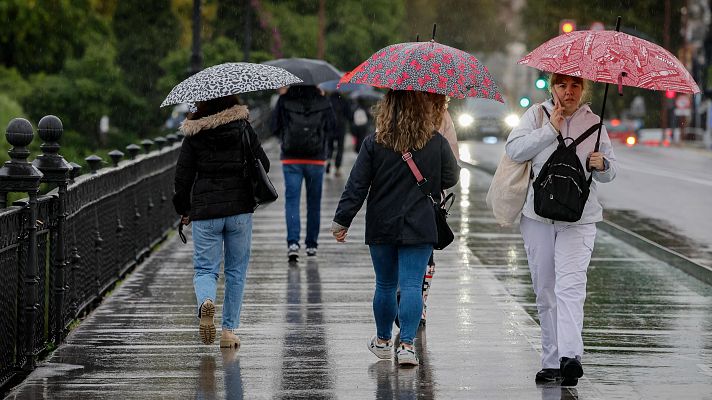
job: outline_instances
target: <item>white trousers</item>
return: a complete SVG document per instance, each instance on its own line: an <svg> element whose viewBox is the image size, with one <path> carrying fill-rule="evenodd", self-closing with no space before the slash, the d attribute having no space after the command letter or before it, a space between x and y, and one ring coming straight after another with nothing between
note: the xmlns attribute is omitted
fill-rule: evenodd
<svg viewBox="0 0 712 400"><path fill-rule="evenodd" d="M522 215L520 224L532 280L541 328L542 354L542 368L559 368L559 357L581 357L583 353L583 343L581 334L583 325L583 308L586 295L587 270L593 249L596 232L595 223L576 225L561 223L552 224L540 222Z"/></svg>

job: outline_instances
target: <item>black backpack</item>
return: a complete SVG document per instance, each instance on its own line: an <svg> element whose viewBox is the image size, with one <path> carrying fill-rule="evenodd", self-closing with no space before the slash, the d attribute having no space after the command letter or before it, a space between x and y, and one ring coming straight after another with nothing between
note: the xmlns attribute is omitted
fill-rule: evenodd
<svg viewBox="0 0 712 400"><path fill-rule="evenodd" d="M573 141L567 146L561 135L556 135L559 143L557 148L545 163L534 182L534 212L541 217L557 221L574 222L578 221L581 217L589 195L592 176L587 179L579 158L576 153L576 146L598 130L601 124L599 123L592 126L576 139L566 138Z"/></svg>
<svg viewBox="0 0 712 400"><path fill-rule="evenodd" d="M284 103L284 125L282 138L284 154L291 157L315 157L324 153L325 138L326 112L329 112L331 107L329 101L324 98L318 98L316 101L309 103L297 100L286 100Z"/></svg>

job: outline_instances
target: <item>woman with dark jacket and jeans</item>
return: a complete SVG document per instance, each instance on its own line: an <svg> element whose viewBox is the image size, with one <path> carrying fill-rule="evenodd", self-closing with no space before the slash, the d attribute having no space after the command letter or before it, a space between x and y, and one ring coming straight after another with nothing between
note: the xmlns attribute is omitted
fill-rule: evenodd
<svg viewBox="0 0 712 400"><path fill-rule="evenodd" d="M210 344L214 342L216 334L214 319L217 283L221 262L224 256L225 284L220 347L239 347L240 341L234 331L238 328L251 245L252 215L255 205L246 160L247 149L243 148L243 136L248 134L253 153L262 161L265 170L269 170L269 161L253 129L248 121L249 113L247 107L239 104L239 100L235 95L197 103L197 112L189 116L180 129L185 135L176 168L173 204L183 224L193 223L192 234L194 245L194 287L198 304L199 330L203 343Z"/></svg>
<svg viewBox="0 0 712 400"><path fill-rule="evenodd" d="M437 239L435 216L432 200L423 193L428 191L437 202L442 191L455 185L459 177L459 167L447 141L436 129L440 126L447 99L442 95L412 91L389 91L376 107L376 133L365 139L338 205L332 225L332 232L338 242L344 242L351 222L368 197L365 241L369 246L376 277L376 285L373 303L377 332L368 342L368 349L381 359L393 358L392 327L397 314L400 320L400 341L397 352L399 365L419 365L413 344L423 309L421 286L429 258ZM423 192L418 185L415 177L404 160L408 151L426 181ZM396 292L399 286L401 292L400 305L396 300Z"/></svg>

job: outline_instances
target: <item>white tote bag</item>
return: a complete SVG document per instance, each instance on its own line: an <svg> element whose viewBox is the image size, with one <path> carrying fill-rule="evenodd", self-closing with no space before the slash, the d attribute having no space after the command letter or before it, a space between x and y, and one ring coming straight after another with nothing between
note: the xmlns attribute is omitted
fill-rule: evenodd
<svg viewBox="0 0 712 400"><path fill-rule="evenodd" d="M505 152L502 156L494 175L486 197L486 204L492 209L497 223L503 226L511 226L521 213L527 196L531 172L531 161L520 163L513 161ZM539 113L540 126L543 126L543 111L540 104Z"/></svg>

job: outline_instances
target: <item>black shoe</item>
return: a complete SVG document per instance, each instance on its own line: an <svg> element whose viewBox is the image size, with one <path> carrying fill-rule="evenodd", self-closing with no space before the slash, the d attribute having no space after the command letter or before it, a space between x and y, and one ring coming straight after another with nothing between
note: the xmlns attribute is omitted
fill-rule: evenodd
<svg viewBox="0 0 712 400"><path fill-rule="evenodd" d="M549 368L545 368L536 373L535 382L542 383L553 382L561 378L560 369Z"/></svg>
<svg viewBox="0 0 712 400"><path fill-rule="evenodd" d="M576 386L579 378L583 376L583 370L581 362L576 358L572 358L562 357L560 360L560 366L561 374L563 378L561 385L564 386Z"/></svg>

